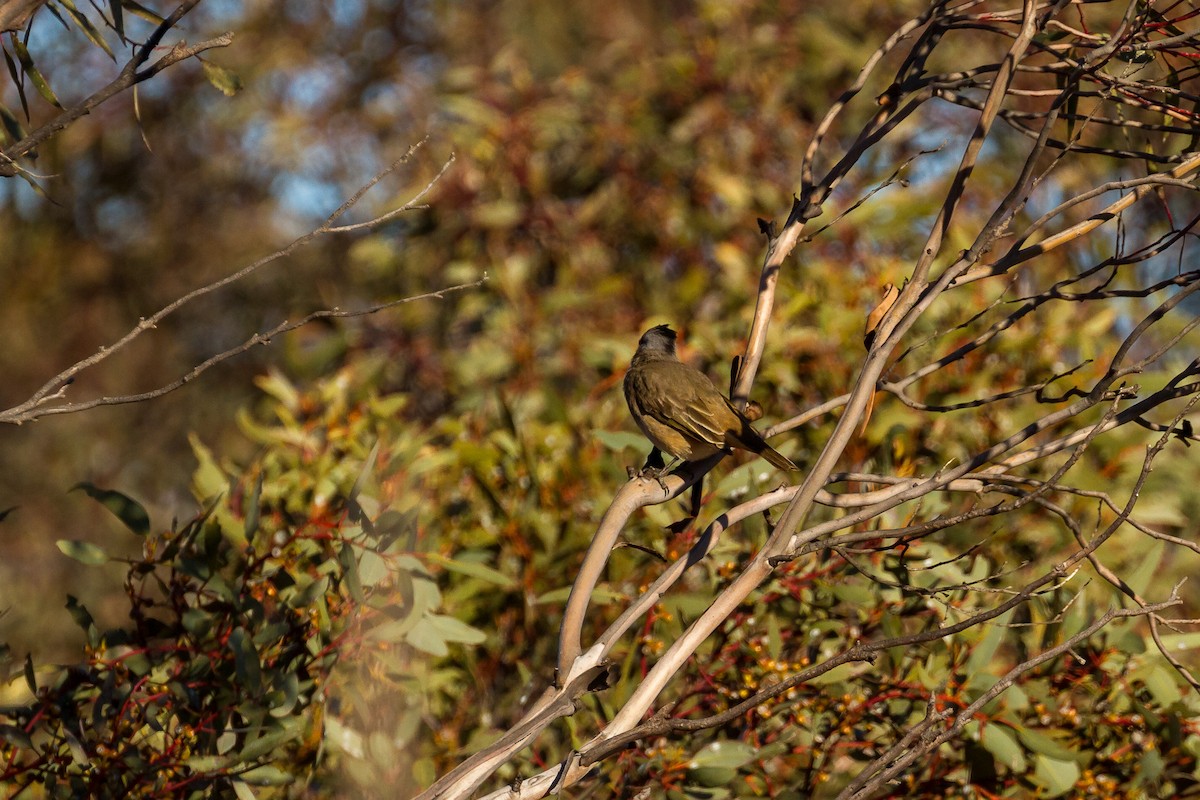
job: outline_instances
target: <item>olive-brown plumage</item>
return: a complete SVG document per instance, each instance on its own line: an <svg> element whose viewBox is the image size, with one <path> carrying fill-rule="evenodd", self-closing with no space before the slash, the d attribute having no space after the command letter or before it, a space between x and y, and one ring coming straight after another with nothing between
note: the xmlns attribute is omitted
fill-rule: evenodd
<svg viewBox="0 0 1200 800"><path fill-rule="evenodd" d="M797 470L796 465L771 447L752 426L750 421L730 402L702 372L679 361L675 351L676 334L668 325L659 325L643 333L624 380L624 392L631 413L638 426L655 447L675 458L685 461L698 461L719 452L728 452L735 448L758 454L781 470Z"/></svg>

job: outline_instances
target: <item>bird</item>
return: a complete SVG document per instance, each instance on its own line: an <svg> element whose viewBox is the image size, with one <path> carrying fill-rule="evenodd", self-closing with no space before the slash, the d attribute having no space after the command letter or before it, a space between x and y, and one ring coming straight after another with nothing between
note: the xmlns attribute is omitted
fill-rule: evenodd
<svg viewBox="0 0 1200 800"><path fill-rule="evenodd" d="M728 453L736 448L760 455L780 470L795 471L799 467L770 446L753 427L750 420L727 399L704 373L680 361L676 354L676 333L664 323L649 329L641 337L623 382L625 398L634 421L656 449L684 462L698 461L718 453ZM648 464L654 463L656 455L653 451Z"/></svg>

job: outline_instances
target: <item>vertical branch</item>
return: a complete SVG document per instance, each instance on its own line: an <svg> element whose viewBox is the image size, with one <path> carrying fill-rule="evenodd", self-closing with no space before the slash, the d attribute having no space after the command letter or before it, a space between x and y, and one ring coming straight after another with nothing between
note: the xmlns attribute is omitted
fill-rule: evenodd
<svg viewBox="0 0 1200 800"><path fill-rule="evenodd" d="M735 404L742 405L747 401L764 353L780 269L796 245L807 222L820 215L822 206L833 189L850 168L875 141L877 136L914 110L915 103L898 116L895 102L882 102L880 111L861 132L845 158L818 184L813 181L813 166L818 149L842 111L862 90L882 60L902 42L944 10L946 0L937 0L922 14L901 26L870 56L852 85L842 95L817 126L803 159L800 196L795 199L783 228L776 236L771 228L745 355L734 383L732 398ZM923 58L928 55L929 47L913 48Z"/></svg>
<svg viewBox="0 0 1200 800"><path fill-rule="evenodd" d="M691 566L708 555L717 538L748 515L782 503L787 506L763 546L698 617L662 652L603 728L557 764L488 797L531 798L560 791L584 778L592 764L640 738L719 726L745 712L742 703L698 721L665 708L647 719L647 715L694 655L783 564L820 547L832 547L849 560L858 555L842 543L861 543L859 554L922 541L941 531L1050 507L1052 494L1073 491L1065 481L1089 443L1111 430L1132 425L1165 431L1120 517L1127 521L1151 461L1170 435L1195 442L1191 428L1180 422L1166 428L1148 416L1168 403L1200 394L1193 365L1147 396L1119 381L1180 348L1198 322L1184 320L1169 330L1158 322L1178 313L1182 302L1200 286L1191 271L1130 286L1111 282L1187 240L1195 223L1171 224L1171 234L1083 269L1042 290L1022 288L1017 308L989 326L986 318L1011 300L994 297L959 321L959 308L935 322L942 330L903 352L914 360L931 343L952 342L947 350L885 387L921 415L1019 405L1035 413L993 419L996 430L937 469L881 476L849 471L834 477L889 363L929 309L945 309L945 290L997 275L1097 232L1105 222L1155 192L1196 191L1197 154L1157 154L1172 172L1094 185L1041 217L991 266L975 266L1023 209L1039 183L1077 158L1139 160L1139 150L1098 146L1073 127L1080 119L1121 132L1167 129L1167 125L1106 115L1105 103L1134 103L1157 90L1151 80L1141 85L1100 69L1148 36L1139 3L1123 4L1115 31L1107 35L1075 30L1057 18L1069 0L1044 5L1022 0L1019 9L964 13L982 5L969 0L953 9L939 1L895 32L868 60L855 81L818 125L802 163L802 188L777 236L771 229L745 356L733 383L734 401L747 399L762 358L782 266L800 240L805 225L867 152L935 98L969 109L974 116L959 161L945 183L904 291L878 327L850 392L810 410L812 415L843 409L803 482L746 500L712 522L688 553L669 565L589 647L583 639L590 599L621 530L637 508L675 496L710 465L693 465L663 481L631 481L619 491L601 522L567 604L558 652L556 684L501 741L455 771L463 779L440 783L434 797L464 797L502 761L534 741L532 730L574 710L587 678L602 674L615 647ZM970 370L972 362L1060 303L1105 303L1117 297L1150 299L1160 293L1139 325L1111 348L1112 363L1083 384L1083 367L1050 369L1051 374L1014 379L1020 386L981 386L982 396L950 401L922 396L920 382L949 366ZM836 663L866 659L875 647L912 645L965 631L1037 596L1056 599L1078 562L1088 557L1122 525L1120 519L1059 564L1033 564L1035 578L986 611L895 644L879 638L846 646L787 679L795 687ZM819 182L813 176L817 153L850 101L860 95L884 58L906 40L912 44L870 118ZM970 714L949 717L936 709L850 787L847 797L884 788L883 772L906 758L906 765L961 731ZM981 66L943 75L927 75L933 50L960 31L982 30L1004 37L1003 51ZM1012 180L974 205L985 148L1000 122L1030 140L1023 162L1001 165ZM935 492L956 493L949 510L889 523L882 531L872 523ZM1109 191L1123 194L1100 213L1053 233L1049 225ZM970 249L947 259L945 249L970 212L982 215ZM1110 612L1071 641L1077 644L1115 618L1150 613L1146 602L1138 610ZM1006 686L1063 649L1051 648L1009 670ZM802 530L820 493L821 501L845 510ZM1033 479L1013 469L1055 454L1064 454ZM1069 43L1036 39L1051 23L1074 38ZM970 592L994 575L936 591ZM1053 398L1050 387L1068 379L1082 383ZM832 478L854 488L835 495L826 487ZM1096 102L1078 115L1073 100L1082 96ZM753 697L763 700L780 695L772 687ZM1065 120L1068 135L1055 139Z"/></svg>

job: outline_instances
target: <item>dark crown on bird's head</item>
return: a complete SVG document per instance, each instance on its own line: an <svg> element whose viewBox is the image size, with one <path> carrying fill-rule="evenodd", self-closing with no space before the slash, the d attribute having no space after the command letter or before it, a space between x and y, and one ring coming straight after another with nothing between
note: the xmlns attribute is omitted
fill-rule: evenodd
<svg viewBox="0 0 1200 800"><path fill-rule="evenodd" d="M655 351L674 355L677 335L666 323L654 327L646 331L639 340L638 349L644 351Z"/></svg>

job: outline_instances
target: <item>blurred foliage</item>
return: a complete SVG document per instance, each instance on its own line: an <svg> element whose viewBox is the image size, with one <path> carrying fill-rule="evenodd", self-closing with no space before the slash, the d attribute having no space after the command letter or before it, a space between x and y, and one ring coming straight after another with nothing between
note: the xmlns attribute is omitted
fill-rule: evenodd
<svg viewBox="0 0 1200 800"><path fill-rule="evenodd" d="M83 486L143 540L141 557L118 560L87 541L60 540L64 553L90 566L124 561L129 620L120 627L102 631L84 605L68 595L67 609L86 637L83 661L53 671L27 660L21 669L29 699L0 708L0 783L10 792L35 785L49 798L317 796L330 781L315 768L323 744L326 710L339 691L329 683L335 662L405 643L423 652L445 655L448 642L481 642L484 635L454 618L434 613L441 603L424 567L403 553L415 533L415 515L389 508L370 475L374 457L411 461L419 441L373 451L370 445L404 398L381 399L340 379L304 397L278 377L261 382L278 399L273 420L243 419L248 435L264 448L251 465L231 475L197 439L193 491L206 510L181 527L153 531L143 506L120 492Z"/></svg>
<svg viewBox="0 0 1200 800"><path fill-rule="evenodd" d="M753 306L763 242L753 219L785 214L811 127L882 37L923 4L833 3L360 3L200 4L188 30L236 30L235 46L166 73L140 90L137 121L127 97L99 109L38 151L45 199L12 182L0 187L0 305L12 334L2 355L9 395L22 398L54 368L95 351L159 305L287 241L426 132L424 159L375 202L409 198L454 150L457 161L420 210L369 236L321 244L181 315L110 373L84 376L72 392L127 390L196 362L261 326L319 305L348 307L490 274L484 291L288 336L279 348L159 403L2 432L0 509L17 503L2 565L14 674L1 731L5 787L41 780L47 796L250 792L262 797L404 796L505 731L550 679L562 602L607 497L644 454L616 387L641 329L667 320L683 330L682 354L723 384ZM646 786L677 796L830 796L935 704L960 709L1026 654L1060 643L1119 598L1082 572L1023 612L963 634L829 673L721 730L649 743L601 765L598 794L619 797ZM1197 702L1133 622L1122 622L1068 656L1032 671L908 779L910 797L1175 796L1197 777ZM795 561L726 624L671 690L679 714L709 714L855 641L927 629L984 607L1075 540L1052 512L1030 507L1015 525L963 525L904 548L871 547ZM771 422L845 391L856 375L864 318L887 282L899 283L934 211L944 154L923 155L850 217L803 245L782 275L776 320L756 392ZM1007 330L1005 347L978 353L913 388L921 403L950 405L1048 378L1091 358L1071 380L1087 382L1139 302L1050 304ZM841 469L906 475L933 471L1045 412L1021 399L947 413L922 413L882 397L868 429L848 448ZM734 529L621 654L621 681L496 776L506 782L557 760L603 725L651 662L766 536L758 518ZM1046 257L1009 288L977 283L953 294L922 323L895 374L970 340L1031 289L1077 271L1079 254ZM115 68L93 43L41 34L46 15L36 17L28 55L62 104L75 103ZM1152 474L1136 516L1168 534L1194 535L1200 467L1174 444ZM1105 561L1144 593L1194 571L1192 561L1127 529L1102 550ZM1077 469L1079 484L1120 495L1138 469L1148 433L1133 428L1096 440ZM594 607L594 634L657 573L660 563L631 547L615 551ZM128 523L127 493L148 498L149 518L190 517L184 526L151 527L128 558L129 536L96 527L92 506L61 502L61 488L80 483ZM872 155L832 199L825 223L935 139L925 131ZM84 632L86 652L67 669L19 665L21 651L66 641L44 609L72 585L70 615ZM636 518L628 538L671 557L690 545L698 528L667 532L681 510L661 505ZM701 524L765 482L752 465L725 463L713 475ZM23 126L50 119L55 109L41 94L5 89L0 98ZM834 422L826 417L777 441L794 461L810 459ZM891 527L972 501L933 496L876 522ZM978 173L1005 188L1016 138L1003 137ZM129 564L123 595L97 569L64 567L54 542L79 562ZM1062 499L1068 513L1096 527L1113 517L1088 497ZM265 357L282 365L259 383L270 399L235 415ZM968 120L949 109L931 130L951 140ZM962 229L991 212L985 198L966 198ZM973 65L995 53L950 45L947 57ZM194 453L197 515L179 492ZM1194 663L1195 635L1170 634L1170 645ZM1164 206L1141 227L1151 236L1175 210ZM1045 194L1091 184L1072 172Z"/></svg>
<svg viewBox="0 0 1200 800"><path fill-rule="evenodd" d="M85 541L61 541L64 552L89 564L126 563L127 623L103 632L75 597L66 606L84 634L84 658L65 669L24 664L7 651L13 683L3 711L0 786L42 785L45 796L398 796L415 790L516 721L529 697L545 687L557 644L557 616L571 577L563 567L580 550L628 452L572 441L571 429L548 413L543 389L518 407L495 395L475 409L426 425L407 414L410 396L377 392L387 365L369 356L304 391L275 373L258 382L270 399L238 423L260 452L242 468L218 458L196 439L193 493L206 510L183 526L145 529L145 509L120 492L83 487L143 539L141 557L119 560ZM725 728L647 744L601 766L606 796L630 796L643 786L661 787L670 796L773 796L793 792L826 796L923 716L928 702L953 711L970 703L1018 659L1070 637L1113 601L1109 590L1091 594L1073 577L1023 611L915 649L895 648L868 664L844 666L762 705ZM1200 772L1199 702L1132 621L1111 624L1085 646L1025 674L969 726L964 747L944 748L906 780L909 796L1171 796L1192 786ZM713 713L860 640L901 635L952 622L993 603L996 591L1015 579L995 538L965 554L934 541L826 555L786 566L709 641L671 694L681 716ZM524 769L559 759L617 707L683 622L699 613L766 533L753 521L736 531L653 614L622 660L620 684L595 696L559 735L539 738ZM659 561L633 549L616 551L597 603L596 626L658 572ZM630 534L672 556L689 544L696 530L666 533L673 509L655 506ZM1126 577L1142 593L1157 579L1163 548L1148 548ZM744 466L725 472L712 502L737 498L758 478ZM1169 634L1168 646L1179 653L1200 649L1200 634Z"/></svg>
<svg viewBox="0 0 1200 800"><path fill-rule="evenodd" d="M64 531L91 526L85 504L59 501L60 490L81 480L138 488L150 509L187 517L188 431L202 429L217 450L250 456L228 422L250 398L250 379L272 362L303 377L321 375L355 352L372 349L393 359L386 386L413 392L412 411L427 420L472 402L482 377L518 396L531 385L552 383L566 408L613 383L631 338L651 315L699 336L691 353L718 354L743 331L762 242L753 218L786 210L807 128L868 50L868 17L892 23L904 9L872 9L850 22L834 7L615 3L564 7L535 2L416 4L378 1L340 3L200 4L185 19L189 41L233 29L236 43L205 58L239 76L244 89L231 98L213 88L195 62L180 63L138 87L136 114L130 94L119 95L41 146L28 168L42 177L43 198L15 179L0 183L0 309L7 322L4 401L17 403L56 370L122 336L142 315L286 242L425 134L431 137L414 169L367 198L363 214L424 186L452 149L458 161L429 198L429 210L405 216L374 236L322 242L173 316L103 370L86 371L69 389L77 397L147 389L268 325L319 306L353 306L441 287L488 270L493 282L473 298L402 308L377 319L311 329L214 371L201 387L143 407L116 408L0 433L0 507L21 504L13 519L24 531L0 569L0 603L65 584L90 587L90 573L62 564L52 543ZM834 359L840 331L816 337L822 306L860 303L887 279L864 239L845 227L827 247L851 269L843 286L828 291L814 246L799 281L792 275L788 354L805 372L786 370L784 392L763 401L776 418L844 378ZM117 61L44 10L34 16L27 48L61 101L69 106L111 79L130 51L91 8L80 8L107 39ZM67 644L44 630L37 616L15 607L7 620L15 638L39 649ZM30 129L58 112L29 91ZM125 33L130 42L144 39L152 23L126 12ZM102 617L119 614L98 588L89 605ZM0 81L0 100L21 117L16 89ZM800 392L798 377L826 359L810 388ZM907 237L908 222L897 220L881 235Z"/></svg>

